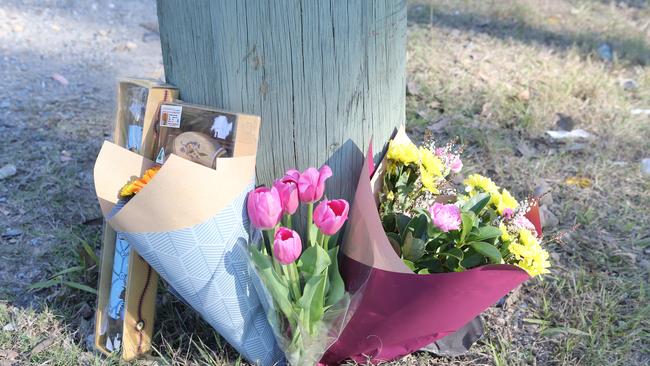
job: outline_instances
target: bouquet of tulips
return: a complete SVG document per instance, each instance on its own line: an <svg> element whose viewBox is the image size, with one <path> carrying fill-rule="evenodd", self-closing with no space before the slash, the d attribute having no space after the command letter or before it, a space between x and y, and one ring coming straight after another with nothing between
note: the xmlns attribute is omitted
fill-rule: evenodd
<svg viewBox="0 0 650 366"><path fill-rule="evenodd" d="M262 283L272 309L268 311L269 319L276 333L276 337L290 364L295 365L317 364L324 352L338 337L347 313L349 299L338 266L338 249L336 235L347 220L349 209L349 203L342 199L322 199L325 188L325 181L333 175L331 169L325 165L318 170L312 167L301 173L296 170L289 170L283 178L276 180L271 187L259 187L249 193L247 201L248 214L253 227L264 233L257 236L262 245L250 247L251 257ZM303 235L294 230L293 219L301 203L306 205L307 219Z"/></svg>
<svg viewBox="0 0 650 366"><path fill-rule="evenodd" d="M531 277L548 272L548 254L540 245L536 228L525 216L530 211L533 200L518 202L507 189L498 187L491 179L477 174L471 174L464 181L464 191L457 191L450 178L463 168L457 148L452 144L436 148L433 140L426 141L426 146L418 147L410 141L400 141L392 140L386 155L387 166L380 195L380 216L389 241L408 267L420 274L447 272L457 272L489 263L498 264L505 263L515 265L527 271Z"/></svg>

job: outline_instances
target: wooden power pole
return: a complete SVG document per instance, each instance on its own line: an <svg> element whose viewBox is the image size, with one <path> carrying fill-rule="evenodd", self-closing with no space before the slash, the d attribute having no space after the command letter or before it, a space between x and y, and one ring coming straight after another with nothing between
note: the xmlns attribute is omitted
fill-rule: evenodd
<svg viewBox="0 0 650 366"><path fill-rule="evenodd" d="M258 183L269 183L290 168L302 169L328 163L336 174L328 183L328 196L351 199L363 159L352 142L364 150L372 136L375 142L375 151L379 151L395 127L405 121L406 0L158 0L158 14L166 80L179 88L181 99L193 103L204 104L238 112L261 115L262 127L257 163Z"/></svg>

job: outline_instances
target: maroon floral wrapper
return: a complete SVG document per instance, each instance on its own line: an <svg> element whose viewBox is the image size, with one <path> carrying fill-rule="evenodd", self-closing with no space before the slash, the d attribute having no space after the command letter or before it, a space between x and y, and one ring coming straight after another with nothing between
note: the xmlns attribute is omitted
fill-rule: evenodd
<svg viewBox="0 0 650 366"><path fill-rule="evenodd" d="M416 274L406 266L392 248L383 229L378 212L376 195L381 183L381 167L375 172L371 147L360 176L342 247L341 270L348 291L354 294L351 306L351 316L337 341L328 350L320 362L330 365L338 364L347 359L374 363L395 359L421 349L440 339L457 331L470 322L483 311L520 284L530 278L525 271L513 265L486 265L457 273ZM536 209L534 214L528 216L541 234Z"/></svg>

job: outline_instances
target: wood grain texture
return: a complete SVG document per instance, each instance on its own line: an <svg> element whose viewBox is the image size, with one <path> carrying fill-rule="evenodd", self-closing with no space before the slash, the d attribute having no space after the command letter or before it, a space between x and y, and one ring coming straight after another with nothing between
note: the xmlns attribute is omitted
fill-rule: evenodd
<svg viewBox="0 0 650 366"><path fill-rule="evenodd" d="M335 174L328 186L328 196L351 198L362 163L362 153L371 137L376 141L375 151L379 151L395 128L405 121L406 4L404 0L280 0L207 1L158 0L158 13L166 78L168 82L179 87L182 100L262 116L262 128L257 163L258 182L266 184L283 175L286 169L295 167L299 169L329 163Z"/></svg>

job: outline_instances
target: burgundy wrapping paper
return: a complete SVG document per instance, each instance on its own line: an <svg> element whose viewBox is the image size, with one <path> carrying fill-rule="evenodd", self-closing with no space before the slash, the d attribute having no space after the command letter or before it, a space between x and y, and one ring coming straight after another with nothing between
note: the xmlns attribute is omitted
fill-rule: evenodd
<svg viewBox="0 0 650 366"><path fill-rule="evenodd" d="M336 343L331 346L322 359L322 364L335 365L347 359L373 363L395 359L418 350L458 330L521 283L530 278L524 270L512 265L486 265L462 272L421 275L413 273L396 254L390 245L381 225L374 192L378 189L381 181L381 172L376 173L373 181L372 148L361 172L342 247L341 271L348 290L353 294L352 315ZM535 225L539 229L538 215L528 215Z"/></svg>

